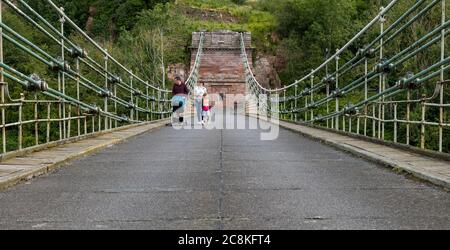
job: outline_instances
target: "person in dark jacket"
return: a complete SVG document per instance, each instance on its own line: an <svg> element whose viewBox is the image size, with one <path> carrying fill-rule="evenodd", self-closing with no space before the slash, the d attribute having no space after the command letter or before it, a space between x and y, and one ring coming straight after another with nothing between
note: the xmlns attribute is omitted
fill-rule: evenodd
<svg viewBox="0 0 450 250"><path fill-rule="evenodd" d="M189 91L186 85L181 79L181 77L177 76L175 78L175 83L172 90L172 95L175 96L187 96L189 93Z"/></svg>
<svg viewBox="0 0 450 250"><path fill-rule="evenodd" d="M186 85L179 76L176 76L174 80L175 80L175 83L172 90L172 94L173 96L172 101L173 113L178 115L179 117L179 121L181 124L184 120L183 115L185 104L186 106L187 95L189 95L189 90Z"/></svg>

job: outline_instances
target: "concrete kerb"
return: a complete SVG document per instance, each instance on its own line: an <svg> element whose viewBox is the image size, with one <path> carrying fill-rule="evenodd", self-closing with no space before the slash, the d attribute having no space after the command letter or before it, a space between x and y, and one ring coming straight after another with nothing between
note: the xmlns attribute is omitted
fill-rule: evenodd
<svg viewBox="0 0 450 250"><path fill-rule="evenodd" d="M52 142L19 150L0 155L0 163L5 160L11 159L12 158L26 155L31 153L40 151L63 145L70 143L77 142L86 139L94 138L102 135L114 132L120 131L137 127L152 124L166 122L166 125L169 121L169 119L160 120L135 124L120 127L111 129L88 134L57 141Z"/></svg>
<svg viewBox="0 0 450 250"><path fill-rule="evenodd" d="M142 126L150 125L154 124L157 125L147 130L141 131L137 133L124 138L115 139L90 147L85 150L81 152L75 153L68 156L62 160L58 161L21 173L12 176L0 181L0 191L30 180L37 177L48 173L59 168L66 163L92 154L108 147L122 143L128 140L147 132L164 127L169 120L167 119L156 121L132 125L112 130L106 132L98 133L92 135L88 137L84 137L83 139L88 139L98 137L102 135L109 134L115 132L122 131ZM81 141L82 139L76 140L68 140L63 143L58 144L50 147L41 148L40 150L35 150L29 153L41 151L63 145L73 142Z"/></svg>

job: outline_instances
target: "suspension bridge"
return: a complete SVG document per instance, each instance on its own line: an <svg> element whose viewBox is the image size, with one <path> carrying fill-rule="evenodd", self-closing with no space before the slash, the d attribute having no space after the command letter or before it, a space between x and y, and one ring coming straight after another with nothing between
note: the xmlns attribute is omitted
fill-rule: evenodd
<svg viewBox="0 0 450 250"><path fill-rule="evenodd" d="M171 91L153 79L140 76L87 34L59 7L50 0L41 0L56 14L53 20L46 19L24 0L0 0L0 96L1 100L0 225L0 229L450 229L450 169L449 72L448 3L444 0L418 0L402 13L395 11L399 1L392 0L351 39L310 73L279 89L261 85L253 71L250 33L231 32L230 40L223 34L215 36L213 32L196 32L193 37L191 67L185 83L191 91L201 82L206 82L209 89L222 97L227 94L242 95L238 99L219 98L210 127L196 124L191 102L186 110L187 124L178 129L167 125L171 116ZM439 26L431 27L412 43L403 45L400 51L390 49L401 37L415 31L413 26L424 18L439 18ZM25 36L8 16L14 16L28 25L40 38ZM34 73L10 57L18 52L39 66ZM419 69L410 61L423 60ZM225 50L228 62L220 61ZM436 61L424 60L428 56L440 59ZM263 134L274 135L265 140Z"/></svg>

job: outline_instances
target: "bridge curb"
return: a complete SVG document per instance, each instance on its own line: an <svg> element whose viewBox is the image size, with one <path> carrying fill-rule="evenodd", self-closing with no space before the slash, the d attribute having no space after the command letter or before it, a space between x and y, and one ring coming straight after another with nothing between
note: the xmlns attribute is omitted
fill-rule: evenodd
<svg viewBox="0 0 450 250"><path fill-rule="evenodd" d="M133 124L107 130L100 131L93 133L88 134L70 138L51 142L44 144L39 145L30 147L15 151L10 152L0 155L0 165L3 161L14 158L45 150L72 143L78 142L84 140L98 137L103 135L121 131L134 128L141 126L158 123L161 122L165 122L169 119L165 119L163 120L151 121L138 124Z"/></svg>
<svg viewBox="0 0 450 250"><path fill-rule="evenodd" d="M122 132L131 129L144 126L155 125L149 128L130 135L122 138L116 138L94 146L88 147L84 150L69 155L62 160L57 161L22 173L17 174L0 181L0 191L4 190L30 180L48 173L62 167L65 164L74 160L79 159L97 152L109 147L122 143L138 136L144 133L158 129L159 129L167 125L169 120L165 119L160 121L150 122L138 125L133 125L129 126L106 133L97 134L94 136L86 138L84 139L93 139L105 135L113 134L116 132ZM57 148L58 146L67 145L72 143L72 141L67 141L66 143L56 146L38 151L35 152L42 152L48 149ZM78 140L73 142L79 142L84 140Z"/></svg>

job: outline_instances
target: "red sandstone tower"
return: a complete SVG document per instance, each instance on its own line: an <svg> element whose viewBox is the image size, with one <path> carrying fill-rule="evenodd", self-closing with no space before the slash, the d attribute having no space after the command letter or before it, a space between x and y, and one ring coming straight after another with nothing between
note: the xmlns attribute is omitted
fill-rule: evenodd
<svg viewBox="0 0 450 250"><path fill-rule="evenodd" d="M241 57L240 40L240 33L231 31L221 30L222 31L205 32L205 37L203 54L201 64L199 71L199 82L204 82L210 94L245 94L246 90L245 78L243 64ZM191 66L194 64L200 38L200 32L194 32L192 36L191 59ZM244 33L245 44L250 64L252 64L252 54L253 50L251 46L251 33Z"/></svg>

